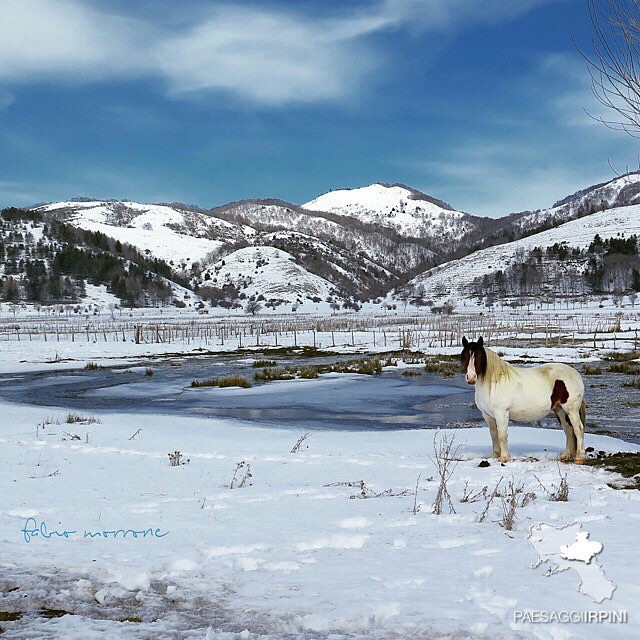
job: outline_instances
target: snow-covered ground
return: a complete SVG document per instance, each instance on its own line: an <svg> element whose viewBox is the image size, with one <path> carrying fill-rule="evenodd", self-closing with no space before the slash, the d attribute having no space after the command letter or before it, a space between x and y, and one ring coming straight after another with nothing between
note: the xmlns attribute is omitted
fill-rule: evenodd
<svg viewBox="0 0 640 640"><path fill-rule="evenodd" d="M218 340L182 340L168 344L161 342L144 342L136 344L132 337L136 331L132 326L124 340L115 340L103 341L101 332L97 334L97 339L92 332L89 339L82 333L76 335L76 341L72 342L67 335L60 343L51 339L46 342L39 336L30 341L23 337L21 341L13 340L0 341L0 373L17 373L29 371L84 367L89 362L108 366L151 357L192 355L233 352L240 348L260 351L294 346L294 334L278 335L277 342L274 334L260 336L260 345L256 345L256 335L245 337L241 346L239 338L232 338L222 343ZM571 346L502 347L497 343L492 343L507 359L537 362L556 361L580 363L600 360L603 354L611 350L614 344L614 336L605 334L600 337L596 349L589 345ZM357 332L337 331L333 333L335 348L330 333L315 334L315 346L337 353L381 353L400 349L402 345L402 332L389 332L386 347L379 334L374 347L372 332ZM431 348L422 344L420 350L429 355L441 354L452 355L459 353L460 347L456 344L449 346L434 344ZM617 348L632 349L635 335L628 332L617 336ZM312 346L314 342L313 331L302 331L297 334L297 346Z"/></svg>
<svg viewBox="0 0 640 640"><path fill-rule="evenodd" d="M535 361L587 362L601 359L609 350L637 350L640 318L631 306L600 309L594 304L567 310L551 308L526 312L495 308L489 316L473 313L437 316L422 308L409 307L407 311L380 311L380 305L366 305L360 313L331 313L326 302L316 303L307 300L297 313L265 313L266 307L256 316L246 315L242 309L210 309L211 315L198 313L193 305L189 308L108 309L109 295L102 287L91 288L97 308L80 306L81 313L74 313L75 304L39 312L32 306L0 305L0 372L5 373L46 369L82 367L89 362L112 364L126 359L217 352L232 352L240 348L261 349L311 346L340 353L385 352L407 348L433 354L459 354L462 336L482 336L509 359ZM139 327L141 332L140 343L134 341Z"/></svg>
<svg viewBox="0 0 640 640"><path fill-rule="evenodd" d="M3 499L0 509L0 611L24 612L21 620L0 623L10 639L89 638L376 638L634 638L640 630L634 615L638 592L635 564L628 560L635 544L640 492L611 489L611 475L589 467L558 465L556 459L564 443L561 431L514 427L509 431L515 463L477 466L489 454L489 436L484 428L451 429L461 449L449 487L456 514L433 515L431 507L436 494L432 431L312 433L298 453L289 453L301 431L252 427L237 421L122 414L95 415L93 424L65 424L65 411L3 404L0 435L5 463L0 468ZM531 566L538 559L527 538L531 526L544 522L557 526L577 522L605 547L597 559L616 588L613 600L597 605L578 591L578 577L569 571L550 576ZM484 523L478 521L486 501L460 503L464 489L491 491L500 478L521 482L538 497L519 510L513 532L499 527L500 501L492 503ZM514 611L521 610L629 610L631 618L627 625L542 625L513 623ZM559 484L559 471L568 474L569 502L551 502L541 487ZM605 451L638 450L636 446L593 434L587 443ZM237 463L250 464L251 476L244 487L229 489ZM365 499L359 497L361 479L369 490L403 495ZM119 530L154 531L145 538L119 534L86 535ZM48 532L77 531L65 537L29 534L44 522ZM171 468L167 454L179 450L190 463ZM36 613L43 608L72 613L49 621ZM323 393L321 380L294 382ZM210 392L234 394L234 389Z"/></svg>
<svg viewBox="0 0 640 640"><path fill-rule="evenodd" d="M0 621L8 639L96 638L149 640L163 638L493 638L635 638L640 628L632 613L639 594L634 563L628 559L636 537L640 492L609 487L617 476L598 469L557 463L565 439L562 431L511 426L509 434L514 463L477 466L491 451L486 428L457 427L447 430L461 447L449 488L456 513L432 514L437 485L433 459L434 430L312 432L297 454L290 452L303 430L230 419L135 413L81 412L93 422L66 423L68 409L0 403L0 443L5 458L0 470L0 612L22 612L20 620ZM233 351L241 345L235 331L223 341L196 333L197 323L235 322L235 327L261 327L260 348L312 344L340 352L397 350L408 330L419 341L414 315L345 316L343 330L317 331L322 323L342 321L339 316L295 316L299 332L269 333L294 316L200 318L192 311L150 309L86 319L40 317L34 311L4 314L4 327L49 326L49 337L6 334L0 342L0 372L17 376L27 371L82 367L87 363L134 363L153 355ZM572 570L546 576L528 539L529 527L546 522L558 527L578 522L604 548L597 560L616 587L613 598L597 605L578 590L579 578ZM606 349L633 349L637 317L623 316L621 330L591 336L566 328L565 342L545 344L544 330L530 336L531 342L506 346L509 330L491 341L507 358L580 362L598 359ZM202 389L203 394L223 395L231 402L253 392L291 397L292 385L302 385L313 399L334 406L340 396L331 388L349 383L350 375L332 374L313 380L278 382L246 390ZM464 492L491 491L501 477L505 487L512 479L537 497L518 510L513 532L500 527L501 499L494 499L483 522L478 521L487 501L460 502ZM627 625L514 623L514 612L523 610L630 611ZM164 322L191 329L170 342L134 343L134 328ZM639 446L588 432L585 445L609 452L640 450ZM557 484L566 472L570 490L568 502L552 502L543 488ZM457 353L445 333L445 344L424 338L417 346L428 353ZM110 534L84 538L84 531L149 530L155 534L146 538ZM229 489L238 462L252 467L244 487ZM51 333L54 323L80 326L74 341ZM49 532L77 530L68 537L29 537L44 521ZM485 319L471 316L446 320L478 331ZM109 333L105 341L99 327L126 326L124 340ZM168 454L178 450L190 463L171 468ZM50 620L37 613L44 608L72 613ZM360 480L370 492L399 494L362 499ZM255 343L255 336L245 332L243 348ZM82 324L93 327L86 337Z"/></svg>

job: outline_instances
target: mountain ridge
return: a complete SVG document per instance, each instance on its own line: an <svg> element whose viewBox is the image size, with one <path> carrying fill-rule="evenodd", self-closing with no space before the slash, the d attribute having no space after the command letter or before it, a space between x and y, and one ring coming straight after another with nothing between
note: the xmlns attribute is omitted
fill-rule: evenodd
<svg viewBox="0 0 640 640"><path fill-rule="evenodd" d="M103 234L117 242L129 245L148 259L160 259L194 290L206 286L211 300L237 297L237 301L261 298L266 305L290 304L300 306L319 299L342 303L378 299L419 280L422 284L445 265L492 246L501 246L606 209L640 203L640 173L633 172L576 192L557 201L548 209L521 212L497 218L480 217L452 208L451 204L400 183L374 183L368 186L330 191L300 206L277 198L239 200L209 209L183 203L151 204L85 197L37 206L30 210L42 217L43 224L57 220L87 232ZM265 277L265 259L275 274L273 278ZM274 280L292 284L290 296L286 288ZM235 265L236 275L228 265ZM264 286L266 295L258 290Z"/></svg>

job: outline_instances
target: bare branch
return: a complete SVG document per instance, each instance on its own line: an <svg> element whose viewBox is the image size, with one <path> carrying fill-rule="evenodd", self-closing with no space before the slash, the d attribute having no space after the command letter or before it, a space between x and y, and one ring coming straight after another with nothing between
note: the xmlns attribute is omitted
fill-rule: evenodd
<svg viewBox="0 0 640 640"><path fill-rule="evenodd" d="M448 506L449 513L455 513L455 509L447 485L459 461L456 457L459 447L454 447L455 439L454 435L449 436L445 435L438 439L438 431L434 437L434 458L431 459L436 468L439 479L439 484L435 500L432 506L433 512L437 515L441 515L445 506Z"/></svg>
<svg viewBox="0 0 640 640"><path fill-rule="evenodd" d="M634 137L640 138L640 0L589 0L589 13L592 26L591 43L591 53L586 53L574 43L580 54L587 63L591 79L592 92L599 103L607 108L612 115L611 119L587 112L592 118L610 128L623 131Z"/></svg>

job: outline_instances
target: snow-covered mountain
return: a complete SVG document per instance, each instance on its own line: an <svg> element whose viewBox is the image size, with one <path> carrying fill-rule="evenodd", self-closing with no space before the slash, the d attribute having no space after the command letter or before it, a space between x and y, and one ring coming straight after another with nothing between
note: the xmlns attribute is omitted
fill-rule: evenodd
<svg viewBox="0 0 640 640"><path fill-rule="evenodd" d="M332 191L302 205L302 208L313 211L329 211L371 225L375 225L392 229L402 236L421 238L440 238L444 240L458 240L476 227L474 217L456 210L450 205L404 185L376 183L365 187Z"/></svg>
<svg viewBox="0 0 640 640"><path fill-rule="evenodd" d="M422 266L438 263L438 256L431 241L403 236L394 231L328 212L313 212L282 201L251 201L237 202L207 211L179 204L153 205L129 202L88 201L69 201L40 206L36 211L79 228L103 233L109 237L132 246L149 256L161 259L193 280L193 284L203 284L202 273L213 263L242 248L249 246L272 247L288 254L305 271L331 284L343 296L380 295L402 280L403 274L417 271Z"/></svg>
<svg viewBox="0 0 640 640"><path fill-rule="evenodd" d="M634 205L640 204L640 173L632 173L580 191L555 203L551 208L534 212L523 212L496 219L478 217L454 209L451 205L404 185L376 183L362 188L334 190L300 206L278 200L244 200L207 210L179 203L155 204L80 199L44 205L33 209L45 221L58 220L77 229L98 232L111 239L132 247L149 260L157 259L167 263L181 284L207 288L210 299L229 302L229 295L240 295L239 300L260 298L266 303L301 304L300 300L345 301L349 299L372 299L405 289L407 281L430 296L443 297L450 290L464 295L478 289L477 278L506 270L526 251L567 240L572 247L581 237L588 246L596 232L605 238L614 233L629 233L635 228ZM624 224L606 222L625 218Z"/></svg>
<svg viewBox="0 0 640 640"><path fill-rule="evenodd" d="M527 271L537 270L542 276L538 285L539 291L554 293L565 293L553 284L558 278L571 279L575 285L595 257L587 251L598 235L602 240L613 239L623 240L640 235L640 205L630 205L601 211L572 220L547 230L511 242L489 247L472 253L462 258L442 264L421 274L409 282L406 289L428 300L460 299L481 293L516 268L522 267L518 272L518 278ZM614 267L626 270L630 274L637 261L632 255L623 256ZM559 263L555 257L559 255L563 257ZM581 250L573 252L564 248ZM610 257L615 261L616 255ZM527 293L526 288L521 293Z"/></svg>
<svg viewBox="0 0 640 640"><path fill-rule="evenodd" d="M475 247L501 243L543 230L598 211L640 203L640 172L632 172L609 181L585 188L554 203L552 207L535 211L523 211L492 220L484 219L481 222L480 242Z"/></svg>

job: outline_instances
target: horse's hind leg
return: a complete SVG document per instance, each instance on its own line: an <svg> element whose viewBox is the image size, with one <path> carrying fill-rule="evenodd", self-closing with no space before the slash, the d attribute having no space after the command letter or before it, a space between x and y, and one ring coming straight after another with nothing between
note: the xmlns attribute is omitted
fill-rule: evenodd
<svg viewBox="0 0 640 640"><path fill-rule="evenodd" d="M499 444L497 427L495 419L491 416L489 414L483 413L483 416L489 428L492 441L493 452L492 455L493 458L500 458L500 444Z"/></svg>
<svg viewBox="0 0 640 640"><path fill-rule="evenodd" d="M576 440L576 451L574 460L576 464L583 464L586 458L586 454L584 448L584 425L582 421L579 408L575 408L567 411L570 422L573 428Z"/></svg>
<svg viewBox="0 0 640 640"><path fill-rule="evenodd" d="M553 410L564 430L566 438L566 445L565 452L560 457L560 461L567 462L573 460L576 454L576 446L577 444L575 432L566 412L559 406Z"/></svg>

